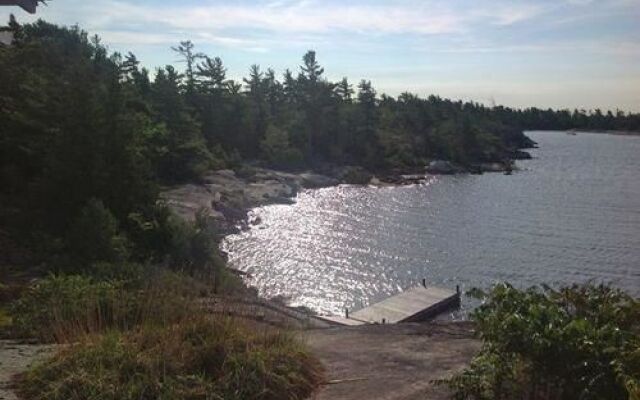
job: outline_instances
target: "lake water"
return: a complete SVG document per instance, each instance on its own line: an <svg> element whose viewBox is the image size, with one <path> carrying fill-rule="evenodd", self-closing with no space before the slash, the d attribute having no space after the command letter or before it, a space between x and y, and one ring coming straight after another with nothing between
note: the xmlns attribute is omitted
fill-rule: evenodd
<svg viewBox="0 0 640 400"><path fill-rule="evenodd" d="M518 161L519 170L510 176L495 174L430 177L424 185L384 188L345 186L306 191L299 194L294 205L272 205L253 210L262 222L242 233L228 237L223 244L233 266L252 273L251 283L264 295L289 297L293 305L305 305L321 313L341 313L344 308L358 308L418 283L424 277L431 285L453 288L459 283L464 290L475 286L485 288L498 281L508 281L519 287L545 283L556 285L588 281L607 282L640 296L640 137L580 133L575 137L562 132L528 132L529 136L540 144L532 153L534 160ZM462 313L475 303L465 298Z"/></svg>

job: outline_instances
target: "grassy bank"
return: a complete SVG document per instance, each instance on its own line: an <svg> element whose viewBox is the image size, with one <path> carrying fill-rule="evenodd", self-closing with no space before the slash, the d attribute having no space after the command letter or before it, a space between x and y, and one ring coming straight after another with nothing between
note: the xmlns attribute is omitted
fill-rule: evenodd
<svg viewBox="0 0 640 400"><path fill-rule="evenodd" d="M87 337L79 343L62 351L50 360L36 367L25 376L21 384L21 394L27 399L67 400L80 399L279 399L303 399L310 395L321 379L321 369L318 363L291 334L262 327L250 326L229 318L193 316L174 324L142 326L129 332L113 331L100 335Z"/></svg>
<svg viewBox="0 0 640 400"><path fill-rule="evenodd" d="M160 270L153 276L146 276L144 283L122 279L101 280L81 275L49 276L31 287L12 307L14 335L36 337L43 341L65 344L53 358L37 365L19 379L19 393L24 399L77 400L130 399L299 399L308 397L322 380L322 367L292 332L245 320L234 319L220 314L206 314L198 305L198 300L211 295L210 286L182 274Z"/></svg>

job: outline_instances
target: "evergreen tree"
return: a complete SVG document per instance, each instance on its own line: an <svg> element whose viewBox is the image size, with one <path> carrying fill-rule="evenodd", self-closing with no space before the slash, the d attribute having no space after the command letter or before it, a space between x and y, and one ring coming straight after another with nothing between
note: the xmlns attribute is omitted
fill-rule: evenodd
<svg viewBox="0 0 640 400"><path fill-rule="evenodd" d="M200 79L199 84L202 92L209 94L219 94L227 89L225 85L226 73L226 69L223 65L222 61L219 57L211 58L205 55L203 56L204 60L197 68L197 75Z"/></svg>
<svg viewBox="0 0 640 400"><path fill-rule="evenodd" d="M158 69L152 89L152 102L155 113L155 118L163 123L165 128L164 134L158 136L155 146L157 161L157 171L160 178L167 182L177 182L195 179L205 172L211 166L213 161L202 136L200 125L193 116L180 91L182 77L172 66L168 66L163 69Z"/></svg>
<svg viewBox="0 0 640 400"><path fill-rule="evenodd" d="M172 47L172 50L180 55L181 59L186 65L186 87L188 96L192 96L195 91L196 81L196 71L195 69L197 60L203 56L201 53L194 53L194 44L190 41L182 41L178 46Z"/></svg>
<svg viewBox="0 0 640 400"><path fill-rule="evenodd" d="M241 161L255 161L281 168L309 168L321 163L362 165L371 168L421 167L431 159L447 159L467 164L508 159L515 148L532 145L522 129L610 129L640 131L640 115L620 111L586 110L517 109L444 99L434 95L424 98L406 92L396 97L377 94L370 81L360 81L357 96L346 78L336 83L327 80L313 50L304 54L297 76L287 69L279 82L273 69L262 70L254 64L242 83L227 79L223 60L197 53L192 42L186 41L173 48L185 65L184 76L171 65L157 70L153 79L134 54L110 54L97 37L90 37L77 27L61 28L42 21L22 26L12 17L7 28L15 35L11 46L0 46L0 192L0 223L27 243L47 242L46 251L58 252L77 247L80 210L100 216L106 223L94 242L106 259L107 237L130 238L137 253L154 254L152 247L168 241L146 237L142 226L160 226L167 216L157 209L158 185L198 180L209 168L227 167ZM87 255L89 250L72 250Z"/></svg>
<svg viewBox="0 0 640 400"><path fill-rule="evenodd" d="M336 94L344 101L348 103L352 102L352 96L355 92L352 87L349 83L346 77L345 77L336 85L335 90Z"/></svg>

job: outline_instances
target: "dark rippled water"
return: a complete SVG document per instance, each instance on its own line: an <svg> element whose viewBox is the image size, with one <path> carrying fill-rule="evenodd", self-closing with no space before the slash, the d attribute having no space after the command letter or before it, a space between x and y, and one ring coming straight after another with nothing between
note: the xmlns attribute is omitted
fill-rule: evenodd
<svg viewBox="0 0 640 400"><path fill-rule="evenodd" d="M293 304L308 306L322 313L341 313L344 307L357 308L396 292L425 278L433 285L444 287L487 287L497 281L508 281L519 286L547 283L555 285L592 280L612 283L636 295L640 295L640 138L586 133L573 136L560 132L528 132L541 148L532 151L533 160L517 162L521 170L510 176L495 174L430 177L424 185L386 188L344 186L302 192L294 205L267 206L254 210L263 222L246 232L228 237L223 246L229 252L231 265L253 274L252 282L263 294L289 296ZM465 300L465 309L474 303Z"/></svg>

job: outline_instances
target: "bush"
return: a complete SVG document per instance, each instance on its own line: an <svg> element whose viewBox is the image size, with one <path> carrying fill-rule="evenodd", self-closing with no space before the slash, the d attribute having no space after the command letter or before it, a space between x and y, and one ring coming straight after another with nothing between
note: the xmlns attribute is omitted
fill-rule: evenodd
<svg viewBox="0 0 640 400"><path fill-rule="evenodd" d="M604 286L573 286L556 291L549 288L520 290L506 284L496 285L488 294L483 295L485 302L471 314L484 345L467 369L445 382L454 390L456 399L505 399L520 398L543 399L640 399L640 303L621 291Z"/></svg>
<svg viewBox="0 0 640 400"><path fill-rule="evenodd" d="M145 216L141 214L130 214L128 221L130 225L129 232L136 245L135 251L136 259L138 255L144 255L139 259L146 260L150 263L161 264L178 273L185 273L205 283L218 292L233 292L242 288L242 281L228 272L225 261L221 256L218 247L218 232L205 211L201 211L196 214L196 219L193 223L185 221L175 215L164 205L158 205L150 216ZM87 272L95 276L95 266Z"/></svg>
<svg viewBox="0 0 640 400"><path fill-rule="evenodd" d="M199 211L193 224L177 219L173 220L171 229L172 233L170 247L168 250L170 266L174 269L176 269L193 274L199 271L217 269L222 266L221 260L217 260L217 244L215 240L215 232L209 222L206 214Z"/></svg>
<svg viewBox="0 0 640 400"><path fill-rule="evenodd" d="M128 243L125 237L119 234L117 220L113 215L103 204L100 200L92 199L83 208L69 229L66 240L71 261L76 268L90 265L95 262L102 261L112 262L125 260L128 256Z"/></svg>
<svg viewBox="0 0 640 400"><path fill-rule="evenodd" d="M77 400L202 399L244 400L249 399L304 399L310 395L321 379L321 367L291 335L265 330L252 329L228 318L216 318L194 317L166 327L149 326L127 334L114 332L101 337L96 337L64 350L52 359L36 367L27 373L20 385L22 395L29 400Z"/></svg>
<svg viewBox="0 0 640 400"><path fill-rule="evenodd" d="M167 250L169 255L168 260L169 267L174 271L186 274L209 284L216 293L232 293L243 289L242 280L230 273L226 266L225 261L219 253L215 228L205 213L199 211L193 224L176 219L172 220L171 229L171 239Z"/></svg>

